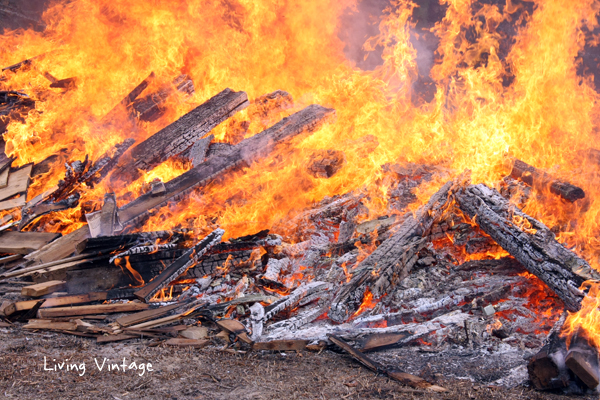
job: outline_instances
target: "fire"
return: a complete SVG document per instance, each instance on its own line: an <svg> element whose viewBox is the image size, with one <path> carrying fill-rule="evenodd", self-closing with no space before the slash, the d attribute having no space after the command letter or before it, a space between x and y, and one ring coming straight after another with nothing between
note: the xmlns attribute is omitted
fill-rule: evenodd
<svg viewBox="0 0 600 400"><path fill-rule="evenodd" d="M44 13L45 31L22 30L1 34L0 63L5 66L36 57L27 67L1 73L0 90L20 90L36 100L36 106L20 119L12 119L4 136L7 154L16 157L15 166L55 156L55 166L89 156L92 161L128 137L143 140L226 87L246 91L251 99L278 89L288 90L295 100L293 108L283 111L271 120L251 122L243 136L253 135L277 120L313 102L337 109L337 121L307 138L296 140L285 154L277 154L219 180L182 201L159 210L141 229L148 230L194 227L201 232L220 224L232 238L267 228L324 197L360 189L365 190L374 216L385 209L388 187L378 184L383 163L416 163L437 165L454 174L470 169L473 182L494 183L506 175L505 162L508 156L516 157L585 189L586 199L569 205L547 191L527 200L523 210L559 233L558 238L598 269L600 265L600 199L596 184L600 168L580 155L596 142L600 119L599 96L591 73L582 67L581 52L598 44L592 33L597 26L598 3L594 1L541 0L500 6L465 0L441 0L446 14L426 29L439 43L435 53L422 49L415 38L425 31L416 21L417 5L407 0L393 0L379 22L379 34L360 44L368 56L381 53L381 62L372 71L359 68L359 61L346 58L343 16L356 11L357 0L296 2L231 0L223 2L206 1L83 0L55 4ZM194 81L195 91L190 97L176 92L164 104L162 115L150 122L135 122L122 110L117 110L109 123L103 119L127 93L153 71L156 77L144 94L164 86L184 72ZM185 163L171 159L130 183L112 175L94 188L83 189L80 204L99 205L105 192L115 192L120 206L141 194L154 178L166 182L191 167ZM328 179L314 177L305 170L306 157L316 150L342 150L347 164ZM68 233L85 224L81 207L48 215L42 218L43 229ZM250 116L245 110L212 131L219 141L239 141L232 127L239 126ZM29 199L54 185L63 176L59 167L33 181L28 194ZM411 209L421 204L440 184L436 178L414 192L418 199ZM67 88L50 88L49 74L59 79L76 78L75 84ZM429 96L416 89L422 81L430 82ZM585 303L596 302L596 287L593 283ZM598 330L595 320L585 324L589 332ZM570 319L582 323L594 313ZM377 146L365 146L366 138L374 138ZM361 259L373 250L362 248Z"/></svg>
<svg viewBox="0 0 600 400"><path fill-rule="evenodd" d="M356 317L364 312L373 308L374 308L378 301L373 298L373 294L371 292L369 288L367 288L364 293L362 302L360 306L356 312L352 315L351 319L355 318Z"/></svg>
<svg viewBox="0 0 600 400"><path fill-rule="evenodd" d="M576 313L569 313L560 335L567 337L567 344L569 344L569 339L580 330L585 334L591 344L597 348L600 348L600 285L596 282L585 282L583 286L589 290L582 302L582 306L580 311Z"/></svg>

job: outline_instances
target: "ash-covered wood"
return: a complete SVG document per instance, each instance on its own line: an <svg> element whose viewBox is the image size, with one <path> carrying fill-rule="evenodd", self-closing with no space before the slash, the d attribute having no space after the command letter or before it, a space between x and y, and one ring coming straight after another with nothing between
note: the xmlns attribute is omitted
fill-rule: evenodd
<svg viewBox="0 0 600 400"><path fill-rule="evenodd" d="M92 188L103 180L117 164L122 155L132 146L135 141L132 137L119 144L117 144L107 152L100 157L87 171L80 179L80 182L83 183Z"/></svg>
<svg viewBox="0 0 600 400"><path fill-rule="evenodd" d="M223 229L217 229L210 234L193 247L187 251L147 285L135 292L136 297L147 302L159 291L190 268L194 264L212 247L219 243L224 233Z"/></svg>
<svg viewBox="0 0 600 400"><path fill-rule="evenodd" d="M496 191L482 184L467 187L456 194L456 198L459 206L469 217L474 218L478 225L504 249L516 259L530 272L539 278L563 300L567 309L574 312L580 310L583 293L578 289L585 279L600 279L600 274L593 270L588 263L556 241L554 234L544 225L512 205Z"/></svg>
<svg viewBox="0 0 600 400"><path fill-rule="evenodd" d="M125 176L132 180L138 176L137 170L148 170L153 168L170 157L181 153L192 145L220 123L248 106L248 100L245 92L235 92L229 89L223 91L134 147L131 151L131 159L119 167L118 171L119 179Z"/></svg>
<svg viewBox="0 0 600 400"><path fill-rule="evenodd" d="M427 204L420 208L414 216L410 212L406 215L404 221L393 235L385 241L357 267L352 279L339 290L333 301L328 315L333 321L340 322L348 320L358 309L362 301L363 295L368 287L375 298L379 298L393 288L394 284L403 279L409 274L418 257L418 253L427 243L427 236L434 222L443 214L461 183L450 181L443 186L437 193L433 195Z"/></svg>
<svg viewBox="0 0 600 400"><path fill-rule="evenodd" d="M566 345L564 340L559 337L558 332L554 332L550 336L547 344L543 346L541 350L531 358L527 366L529 377L535 388L539 390L545 390L563 388L568 386L570 381L569 375L565 367Z"/></svg>
<svg viewBox="0 0 600 400"><path fill-rule="evenodd" d="M585 198L585 192L580 188L567 182L556 179L547 173L532 166L518 159L514 159L512 167L511 176L516 179L520 179L527 184L537 189L548 188L553 193L570 202Z"/></svg>
<svg viewBox="0 0 600 400"><path fill-rule="evenodd" d="M164 230L166 231L143 232L131 234L99 237L86 239L81 242L77 248L77 252L81 253L86 252L96 252L121 247L123 248L143 243L149 241L163 240L178 241L184 240L189 233L189 230L172 231L174 230Z"/></svg>
<svg viewBox="0 0 600 400"><path fill-rule="evenodd" d="M334 110L325 108L318 105L312 105L281 121L272 127L250 138L246 139L234 147L225 155L211 157L205 162L170 181L165 183L166 192L159 196L143 195L119 209L119 214L122 224L134 224L146 215L148 210L165 205L172 199L182 198L197 187L205 185L214 178L241 165L257 161L273 151L277 145L291 138L304 132L312 132L322 124L326 118L334 114Z"/></svg>

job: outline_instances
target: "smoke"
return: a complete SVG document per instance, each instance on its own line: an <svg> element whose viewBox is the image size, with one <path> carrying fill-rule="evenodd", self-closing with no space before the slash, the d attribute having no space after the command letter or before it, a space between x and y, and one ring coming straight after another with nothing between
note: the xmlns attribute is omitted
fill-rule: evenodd
<svg viewBox="0 0 600 400"><path fill-rule="evenodd" d="M0 32L4 33L8 31L20 29L28 29L43 30L45 26L42 21L41 17L44 11L50 4L53 0L8 0L0 3Z"/></svg>

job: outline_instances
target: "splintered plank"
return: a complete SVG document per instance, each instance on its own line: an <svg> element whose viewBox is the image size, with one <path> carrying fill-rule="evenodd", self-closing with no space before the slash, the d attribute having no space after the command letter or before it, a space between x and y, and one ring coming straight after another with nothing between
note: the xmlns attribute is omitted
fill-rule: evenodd
<svg viewBox="0 0 600 400"><path fill-rule="evenodd" d="M150 170L170 157L181 153L219 124L236 113L246 108L249 104L246 92L235 92L229 89L223 91L142 142L134 147L131 151L131 162L122 166L121 171L133 173L136 169L143 170Z"/></svg>
<svg viewBox="0 0 600 400"><path fill-rule="evenodd" d="M71 316L102 314L128 312L145 310L149 308L149 304L143 303L130 302L128 303L102 304L96 305L90 305L67 307L61 307L42 309L38 310L38 314L39 318L47 318L47 319Z"/></svg>
<svg viewBox="0 0 600 400"><path fill-rule="evenodd" d="M219 242L224 233L223 229L216 229L207 236L192 248L188 250L180 257L166 268L155 278L135 293L136 297L147 302L159 291L185 272L191 267L211 248Z"/></svg>
<svg viewBox="0 0 600 400"><path fill-rule="evenodd" d="M25 257L29 264L43 264L60 260L71 255L76 249L79 244L90 237L90 232L88 226L86 225L68 234L63 236L39 249L35 252L29 254Z"/></svg>
<svg viewBox="0 0 600 400"><path fill-rule="evenodd" d="M0 190L0 201L16 195L22 193L26 192L29 185L30 177L31 172L34 164L27 164L19 169L15 170L9 172L7 186L1 189Z"/></svg>
<svg viewBox="0 0 600 400"><path fill-rule="evenodd" d="M544 171L538 169L518 159L514 159L512 167L511 176L516 179L520 179L527 184L537 189L549 188L550 192L555 194L570 202L585 198L585 192L580 188L570 183L555 178Z"/></svg>
<svg viewBox="0 0 600 400"><path fill-rule="evenodd" d="M109 291L99 292L94 292L86 294L47 298L41 306L40 308L45 308L65 306L89 303L96 301L100 301L122 299L130 299L134 298L133 293L135 289L114 289ZM5 315L9 316L17 312L27 311L36 306L39 300L29 300L25 301L20 301L8 304L3 310Z"/></svg>
<svg viewBox="0 0 600 400"><path fill-rule="evenodd" d="M55 280L32 285L23 287L20 293L24 296L33 297L38 297L42 296L59 291L63 291L66 286L66 282L64 281Z"/></svg>
<svg viewBox="0 0 600 400"><path fill-rule="evenodd" d="M172 199L182 198L196 188L207 184L214 178L247 163L255 162L275 150L276 146L295 136L305 132L313 132L330 116L334 115L336 111L317 105L310 105L304 109L282 120L270 128L241 142L223 155L210 157L207 161L168 182L165 183L165 192L159 195L145 194L119 209L119 220L125 225L134 224L145 216L148 210L166 205Z"/></svg>
<svg viewBox="0 0 600 400"><path fill-rule="evenodd" d="M481 229L491 237L499 245L517 260L531 273L537 276L564 302L567 309L573 313L580 309L584 293L578 289L585 280L594 279L600 279L600 274L591 268L588 263L569 250L557 241L553 232L540 222L526 214L510 203L495 190L482 184L468 186L456 194L456 199L460 208L479 225Z"/></svg>
<svg viewBox="0 0 600 400"><path fill-rule="evenodd" d="M21 254L28 254L41 248L45 245L61 236L59 233L33 232L22 232L13 231L0 234L0 253Z"/></svg>
<svg viewBox="0 0 600 400"><path fill-rule="evenodd" d="M0 188L5 188L7 185L8 187L9 168L4 168L0 173Z"/></svg>
<svg viewBox="0 0 600 400"><path fill-rule="evenodd" d="M427 243L427 236L436 220L441 217L453 199L453 193L463 184L460 177L456 182L452 181L445 184L438 192L433 195L427 204L419 208L414 216L410 211L405 216L404 221L396 232L384 242L358 266L358 271L338 292L331 305L328 315L333 321L340 322L348 320L360 306L364 294L368 286L375 299L381 297L396 283L407 277L418 258L418 253Z"/></svg>
<svg viewBox="0 0 600 400"><path fill-rule="evenodd" d="M27 324L22 327L23 329L36 330L50 330L71 331L75 331L77 328L77 324L74 322L63 322L43 321L37 320L37 321Z"/></svg>

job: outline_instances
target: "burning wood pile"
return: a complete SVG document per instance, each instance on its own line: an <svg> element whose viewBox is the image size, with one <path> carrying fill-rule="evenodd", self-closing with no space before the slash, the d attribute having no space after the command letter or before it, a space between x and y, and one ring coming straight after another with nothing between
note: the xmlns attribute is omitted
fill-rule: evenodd
<svg viewBox="0 0 600 400"><path fill-rule="evenodd" d="M394 46L411 41L409 17L416 7L400 2L381 27L381 38L367 47L384 46L382 67L371 74L357 71L321 53L306 64L303 53L321 40L324 32L300 22L307 46L287 46L297 57L283 57L304 80L285 92L285 79L270 80L281 71L260 59L266 55L252 46L247 64L230 65L232 52L197 66L193 64L225 43L251 43L238 10L212 10L227 21L215 31L231 34L208 51L187 40L173 40L158 50L147 43L163 43L164 31L132 52L137 68L135 80L99 62L121 53L86 53L85 68L60 68L74 57L72 48L52 46L80 38L80 28L66 38L60 24L49 26L59 38L6 65L0 76L0 203L1 327L57 332L91 338L100 343L145 339L150 346L218 346L237 355L253 351L342 350L368 368L410 386L429 391L445 391L431 377L395 360L400 351L445 357L482 357L497 374L486 384L511 387L528 381L537 389L579 393L597 389L600 381L597 324L600 250L596 220L600 207L590 192L600 164L600 151L589 147L596 120L579 104L596 104L600 97L585 88L577 74L546 73L543 79L566 80L581 98L571 103L555 93L533 96L556 84L538 84L537 74L522 66L520 54L539 50L536 41L572 32L572 22L555 23L556 9L545 5L553 23L531 20L542 33L515 44L513 65L495 29L502 23L529 19L528 5L506 6L502 14L485 5L471 21L486 50L476 49L445 32L462 32L461 18L439 20L440 51L446 55L431 72L439 81L435 103L414 105L411 79L423 78L408 59L400 59ZM104 5L96 10L101 26L126 25L139 14ZM564 151L572 156L568 173L552 165ZM567 129L588 134L568 149ZM530 153L532 144L549 147L547 158ZM235 79L231 87L251 86L247 93L226 88L225 79ZM83 1L55 12L69 14L87 2ZM291 35L291 29L273 33L279 41ZM177 21L191 29L199 24L193 19ZM111 28L97 36L114 40ZM552 60L556 57L543 53L536 60ZM577 51L564 56L571 64ZM451 5L447 15L459 15ZM569 114L569 124L557 116ZM484 29L478 19L489 19Z"/></svg>
<svg viewBox="0 0 600 400"><path fill-rule="evenodd" d="M585 197L583 190L513 158L509 175L494 188L481 184L471 185L468 171L446 182L423 206L407 212L416 199L411 191L423 183L447 178L450 172L426 165L385 165L383 170L390 185L388 215L370 220L364 192L356 191L325 199L270 230L223 241L224 230L219 227L203 235L190 228L144 232L137 229L152 211L182 200L242 166L249 168L299 135L308 135L332 120L335 111L313 104L285 118L264 131L234 144L213 142L212 129L246 107L252 116L264 118L294 105L290 95L280 90L249 102L246 93L224 90L139 144L128 138L97 159L67 163L63 178L52 188L26 202L29 179L48 167L44 163L13 168L9 157L3 163L2 210L11 210L4 218L0 240L6 298L2 306L6 327L23 321L22 330L51 330L94 338L100 343L146 338L169 345L201 347L214 343L204 325L216 327L232 351L263 350L318 350L337 345L369 368L412 386L441 392L445 389L409 373L373 361L362 353L403 346L494 348L510 346L542 350L530 360L529 375L538 390L574 386L594 388L598 385L597 353L581 335L567 353L566 340L558 335L564 317L550 331L552 316L580 310L585 293L579 289L584 281L600 278L588 263L563 246L545 225L521 211L515 201L544 188L572 203ZM105 193L101 208L85 213L87 224L66 235L44 232L43 216L79 206L80 195L109 176L132 180L170 158L188 159L192 168L167 182L151 181L142 195L118 207L115 193ZM119 103L137 119L148 118L171 90L193 90L193 83L185 77L138 102L153 74ZM327 180L343 165L344 153L335 150L312 153L306 166L310 173ZM9 117L33 106L26 93L4 92L3 103ZM152 98L151 107L141 106Z"/></svg>

